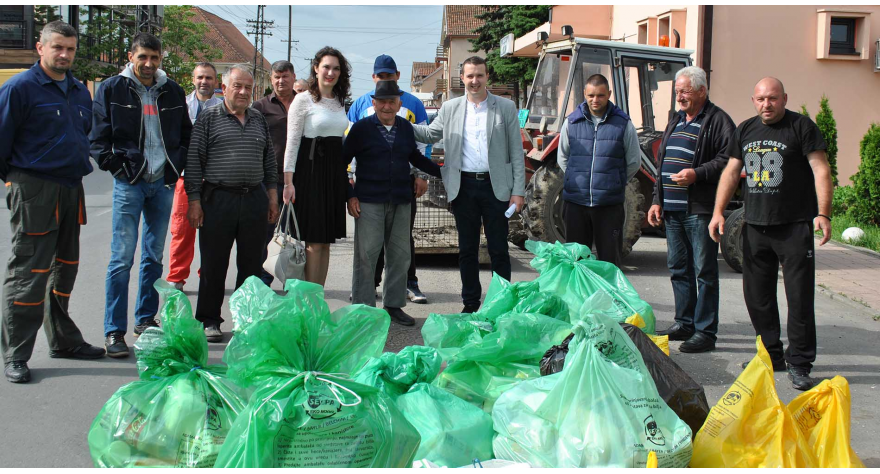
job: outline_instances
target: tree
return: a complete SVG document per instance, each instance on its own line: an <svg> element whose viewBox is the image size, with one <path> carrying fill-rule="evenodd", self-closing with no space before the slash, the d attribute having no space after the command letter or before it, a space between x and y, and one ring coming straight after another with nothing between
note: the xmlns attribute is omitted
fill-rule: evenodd
<svg viewBox="0 0 880 474"><path fill-rule="evenodd" d="M838 187L838 174L836 160L838 151L837 140L837 132L836 123L832 111L829 106L828 98L823 94L820 103L820 110L816 116L816 123L820 130L827 145L826 154L831 170L833 185Z"/></svg>
<svg viewBox="0 0 880 474"><path fill-rule="evenodd" d="M208 31L208 24L194 22L192 18L195 14L193 7L168 5L165 8L164 28L161 36L165 55L162 64L162 68L168 76L184 88L188 94L194 89L191 78L193 70L197 62L205 61L209 62L221 57L221 51L203 40Z"/></svg>
<svg viewBox="0 0 880 474"><path fill-rule="evenodd" d="M532 58L501 58L499 54L500 42L503 37L512 33L515 37L519 37L546 22L549 17L550 6L546 5L513 5L484 6L484 12L476 16L483 21L483 25L474 31L479 37L470 40L473 46L472 52L483 50L487 52L486 58L490 82L503 84L510 83L517 84L520 90L526 90L526 86L533 81L538 59Z"/></svg>
<svg viewBox="0 0 880 474"><path fill-rule="evenodd" d="M873 122L860 144L860 155L861 159L858 172L853 176L853 187L855 195L855 202L848 212L859 222L880 225L880 125Z"/></svg>
<svg viewBox="0 0 880 474"><path fill-rule="evenodd" d="M809 118L810 116L810 115L806 107L806 104L802 104L801 107L800 113L805 116Z"/></svg>

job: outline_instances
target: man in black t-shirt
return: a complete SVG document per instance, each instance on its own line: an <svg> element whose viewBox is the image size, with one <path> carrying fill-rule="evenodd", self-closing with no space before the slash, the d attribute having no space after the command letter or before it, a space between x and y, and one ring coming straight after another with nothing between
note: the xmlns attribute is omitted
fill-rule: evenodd
<svg viewBox="0 0 880 474"><path fill-rule="evenodd" d="M767 77L756 84L752 100L758 115L741 123L737 128L729 148L730 159L719 183L713 218L708 230L715 241L719 241L724 225L723 211L739 183L741 170L745 165L746 181L744 192L746 224L743 229L743 285L746 304L753 325L772 359L774 370L785 370L785 362L795 389L807 390L815 384L809 375L816 356L816 331L814 307L815 269L813 230L822 230L823 236L820 245L824 245L832 235L830 217L832 194L831 175L825 152L826 144L817 126L808 117L785 109L787 98L782 84L778 79ZM784 266L784 282L789 311L787 325L789 346L783 354L776 290L779 264Z"/></svg>

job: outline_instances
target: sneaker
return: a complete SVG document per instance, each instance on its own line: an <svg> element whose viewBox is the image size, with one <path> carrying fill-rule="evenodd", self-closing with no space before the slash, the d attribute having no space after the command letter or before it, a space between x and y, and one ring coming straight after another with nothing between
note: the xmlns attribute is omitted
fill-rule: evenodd
<svg viewBox="0 0 880 474"><path fill-rule="evenodd" d="M787 371L786 363L782 360L776 361L778 360L772 360L772 367L774 372L783 372ZM748 366L751 361L746 361L741 364L741 366L744 370Z"/></svg>
<svg viewBox="0 0 880 474"><path fill-rule="evenodd" d="M11 361L5 364L5 376L8 381L12 383L25 383L30 381L30 372L26 362L24 361Z"/></svg>
<svg viewBox="0 0 880 474"><path fill-rule="evenodd" d="M206 338L208 342L222 342L223 338L223 333L218 325L212 325L214 326L209 326L205 328L205 332Z"/></svg>
<svg viewBox="0 0 880 474"><path fill-rule="evenodd" d="M135 326L133 332L136 337L142 334L146 329L150 327L154 327L158 328L160 327L157 321L153 318L145 321Z"/></svg>
<svg viewBox="0 0 880 474"><path fill-rule="evenodd" d="M474 305L474 304L469 305L465 304L461 312L462 313L474 313L478 311L479 311L480 305L478 304Z"/></svg>
<svg viewBox="0 0 880 474"><path fill-rule="evenodd" d="M817 384L810 376L810 370L806 368L802 367L793 366L789 364L788 367L788 374L789 378L792 382L794 388L801 391L805 391L810 389Z"/></svg>
<svg viewBox="0 0 880 474"><path fill-rule="evenodd" d="M407 296L410 301L417 304L427 304L427 298L420 290L417 282L413 282L407 285Z"/></svg>
<svg viewBox="0 0 880 474"><path fill-rule="evenodd" d="M394 322L406 326L411 326L415 325L415 319L410 316L406 313L400 308L384 307Z"/></svg>
<svg viewBox="0 0 880 474"><path fill-rule="evenodd" d="M184 285L185 282L181 282L171 282L176 290L181 291L183 291Z"/></svg>
<svg viewBox="0 0 880 474"><path fill-rule="evenodd" d="M50 350L49 354L50 358L88 359L96 359L104 357L105 353L105 349L93 346L85 342L82 343L82 344L72 349L58 350L59 351Z"/></svg>
<svg viewBox="0 0 880 474"><path fill-rule="evenodd" d="M114 358L124 358L129 356L129 349L124 339L124 332L116 331L108 334L105 339L106 356Z"/></svg>

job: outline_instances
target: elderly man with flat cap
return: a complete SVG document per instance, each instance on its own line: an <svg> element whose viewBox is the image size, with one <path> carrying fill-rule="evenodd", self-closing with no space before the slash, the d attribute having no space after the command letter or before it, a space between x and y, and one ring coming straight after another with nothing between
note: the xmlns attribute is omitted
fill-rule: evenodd
<svg viewBox="0 0 880 474"><path fill-rule="evenodd" d="M378 81L372 101L375 114L365 117L351 126L343 148L343 159L347 163L357 156L356 181L349 191L348 211L355 219L354 263L352 301L356 304L375 305L374 286L375 271L380 252L385 248L386 276L383 291L383 305L394 322L408 326L414 325L416 321L402 310L406 303L406 286L407 270L410 264L410 209L412 197L412 182L410 176L410 164L435 177L441 176L440 168L418 150L411 122L397 115L400 109L402 92L395 81Z"/></svg>

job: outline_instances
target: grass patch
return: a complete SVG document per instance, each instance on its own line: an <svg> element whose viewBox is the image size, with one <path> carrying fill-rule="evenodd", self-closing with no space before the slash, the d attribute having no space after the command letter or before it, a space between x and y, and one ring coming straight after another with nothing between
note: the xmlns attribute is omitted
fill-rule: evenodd
<svg viewBox="0 0 880 474"><path fill-rule="evenodd" d="M834 216L832 220L832 240L856 246L867 248L875 251L880 252L880 227L867 224L863 224L856 221L846 214ZM862 240L852 243L843 241L842 236L843 231L850 227L859 227L865 232L865 236Z"/></svg>

